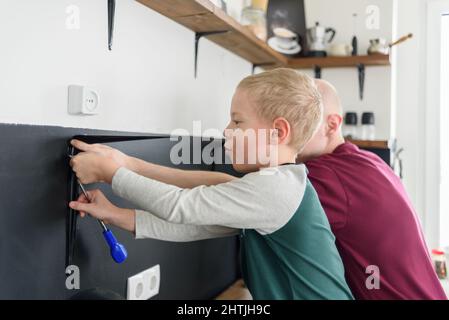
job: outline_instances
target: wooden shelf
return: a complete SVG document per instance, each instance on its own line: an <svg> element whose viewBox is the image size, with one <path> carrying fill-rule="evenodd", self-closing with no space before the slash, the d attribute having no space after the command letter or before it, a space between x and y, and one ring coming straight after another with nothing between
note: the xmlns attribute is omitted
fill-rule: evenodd
<svg viewBox="0 0 449 320"><path fill-rule="evenodd" d="M246 27L242 25L208 0L137 0L137 1L197 33L227 31L226 33L213 34L206 36L209 40L230 51L255 65L264 66L271 68L280 66L298 69L319 67L324 68L355 67L361 64L368 66L385 66L390 65L389 56L385 55L345 57L305 58L290 58L277 52L270 47L263 41L259 39Z"/></svg>
<svg viewBox="0 0 449 320"><path fill-rule="evenodd" d="M298 69L313 68L316 66L323 68L331 68L352 67L356 67L361 64L367 66L389 66L390 62L389 55L382 55L377 55L355 56L344 57L340 57L308 58L294 58L288 59L287 65L288 67Z"/></svg>

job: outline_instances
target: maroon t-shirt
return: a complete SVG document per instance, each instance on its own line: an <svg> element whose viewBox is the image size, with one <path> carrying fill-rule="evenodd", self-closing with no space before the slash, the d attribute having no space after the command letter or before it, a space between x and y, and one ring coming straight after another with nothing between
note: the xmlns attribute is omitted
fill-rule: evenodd
<svg viewBox="0 0 449 320"><path fill-rule="evenodd" d="M336 238L336 243L345 267L346 280L356 299L447 299L434 270L417 217L400 179L396 176L389 166L377 156L369 152L363 151L351 143L345 143L337 148L332 154L325 155L306 163L309 173L309 177L319 196ZM372 278L368 278L369 290L366 284L367 279L375 269L366 270L368 266L378 266L380 276L379 289L372 288L375 283Z"/></svg>

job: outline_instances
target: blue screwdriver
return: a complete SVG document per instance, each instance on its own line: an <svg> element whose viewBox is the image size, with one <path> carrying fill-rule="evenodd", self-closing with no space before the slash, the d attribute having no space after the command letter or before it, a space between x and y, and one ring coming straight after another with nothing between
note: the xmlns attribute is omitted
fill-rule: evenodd
<svg viewBox="0 0 449 320"><path fill-rule="evenodd" d="M98 220L103 230L103 235L110 249L110 253L113 260L117 263L121 263L125 261L127 257L127 250L123 245L118 242L111 230L109 230L101 219ZM89 197L82 183L78 180L79 185L81 190L88 201L91 202Z"/></svg>

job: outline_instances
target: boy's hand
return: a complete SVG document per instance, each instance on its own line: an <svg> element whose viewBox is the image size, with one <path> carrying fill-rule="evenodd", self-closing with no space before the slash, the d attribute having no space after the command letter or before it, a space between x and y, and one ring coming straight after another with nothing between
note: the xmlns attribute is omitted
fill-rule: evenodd
<svg viewBox="0 0 449 320"><path fill-rule="evenodd" d="M81 183L86 184L98 182L112 183L112 178L116 171L121 167L127 167L130 161L130 157L117 150L107 146L99 144L88 144L78 140L72 140L71 144L76 148L82 152L72 158L70 164L77 177Z"/></svg>
<svg viewBox="0 0 449 320"><path fill-rule="evenodd" d="M69 203L69 207L79 212L81 217L83 218L88 214L98 219L102 220L107 224L112 224L129 231L134 232L135 226L135 214L134 210L120 208L112 204L104 195L100 190L86 191L90 200L86 199L85 195L81 194L77 200Z"/></svg>

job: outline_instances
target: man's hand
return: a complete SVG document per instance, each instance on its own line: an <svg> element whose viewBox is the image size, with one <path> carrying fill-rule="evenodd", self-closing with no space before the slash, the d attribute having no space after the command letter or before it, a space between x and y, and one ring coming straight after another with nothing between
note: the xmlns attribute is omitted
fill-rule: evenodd
<svg viewBox="0 0 449 320"><path fill-rule="evenodd" d="M80 153L71 159L70 164L77 177L81 183L86 184L98 182L112 183L112 178L116 171L121 167L127 167L130 160L128 156L117 150L107 146L99 144L89 144L76 140L72 140L71 143L74 147L83 152Z"/></svg>
<svg viewBox="0 0 449 320"><path fill-rule="evenodd" d="M81 194L77 200L69 203L69 207L79 212L81 217L83 218L88 214L95 218L103 220L106 224L112 224L134 233L135 227L135 210L120 208L112 204L104 195L100 190L87 191L89 199L86 198L84 194Z"/></svg>

